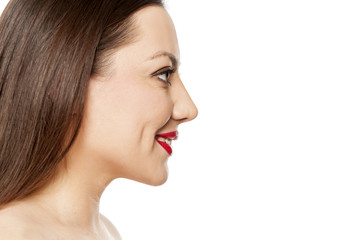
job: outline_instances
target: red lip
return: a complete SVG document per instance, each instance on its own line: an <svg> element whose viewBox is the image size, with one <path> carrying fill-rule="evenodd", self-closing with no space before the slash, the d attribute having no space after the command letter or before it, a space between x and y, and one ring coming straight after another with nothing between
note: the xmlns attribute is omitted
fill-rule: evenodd
<svg viewBox="0 0 360 240"><path fill-rule="evenodd" d="M164 142L157 140L156 140L166 151L170 156L172 154L172 150L171 146L170 146Z"/></svg>
<svg viewBox="0 0 360 240"><path fill-rule="evenodd" d="M178 131L173 131L171 132L158 134L155 136L158 136L169 139L174 140L176 140L178 137Z"/></svg>
<svg viewBox="0 0 360 240"><path fill-rule="evenodd" d="M173 131L171 132L158 134L155 136L160 137L171 140L176 140L178 137L178 133L177 131ZM164 142L160 141L157 138L156 140L166 151L170 156L172 154L172 150L171 146Z"/></svg>

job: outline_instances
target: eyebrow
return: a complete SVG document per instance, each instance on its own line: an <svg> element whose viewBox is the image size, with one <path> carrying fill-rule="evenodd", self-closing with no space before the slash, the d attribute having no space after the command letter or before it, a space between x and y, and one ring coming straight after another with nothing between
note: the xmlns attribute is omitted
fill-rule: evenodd
<svg viewBox="0 0 360 240"><path fill-rule="evenodd" d="M152 60L156 58L163 57L164 57L164 56L169 58L171 62L173 67L176 69L178 68L179 61L177 59L173 54L165 51L161 51L154 54L154 55L149 58L149 60Z"/></svg>

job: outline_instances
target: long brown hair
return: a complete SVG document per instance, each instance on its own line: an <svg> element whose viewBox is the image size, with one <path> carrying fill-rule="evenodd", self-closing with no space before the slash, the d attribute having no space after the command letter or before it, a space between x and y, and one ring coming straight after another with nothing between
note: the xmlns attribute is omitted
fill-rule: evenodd
<svg viewBox="0 0 360 240"><path fill-rule="evenodd" d="M92 74L100 74L105 70L108 58L115 49L134 40L133 32L134 24L131 17L139 9L149 5L163 6L162 0L11 0L2 14L0 20L0 207L12 201L22 199L43 187L54 177L58 165L64 157L76 137L81 123L86 95L88 82Z"/></svg>

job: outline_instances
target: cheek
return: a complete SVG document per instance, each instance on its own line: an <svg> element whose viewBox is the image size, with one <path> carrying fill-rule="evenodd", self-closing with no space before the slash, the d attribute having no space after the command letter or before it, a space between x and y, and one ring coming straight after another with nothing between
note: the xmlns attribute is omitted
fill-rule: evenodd
<svg viewBox="0 0 360 240"><path fill-rule="evenodd" d="M106 111L104 114L108 115L111 111L112 119L119 123L118 121L122 122L122 127L129 128L140 130L145 127L152 127L156 128L155 131L162 127L168 120L172 112L172 102L170 96L164 89L156 88L142 84L135 84L118 90L115 94L111 94L112 98L105 102L111 109Z"/></svg>
<svg viewBox="0 0 360 240"><path fill-rule="evenodd" d="M106 82L103 86L90 85L86 108L85 108L83 125L84 131L84 141L93 154L102 158L111 158L112 160L122 158L133 158L142 153L139 150L139 146L148 151L152 148L149 143L154 141L155 133L167 122L171 115L172 111L172 102L169 95L165 89L157 88L143 84L109 84L105 86Z"/></svg>
<svg viewBox="0 0 360 240"><path fill-rule="evenodd" d="M146 124L147 126L156 128L155 131L156 131L165 125L168 121L171 116L173 107L172 102L168 94L162 91L157 91L153 92L149 91L143 94L143 99L139 102L135 102L133 108L134 110L138 105L138 112L134 113L134 119L137 119L139 125L143 125Z"/></svg>

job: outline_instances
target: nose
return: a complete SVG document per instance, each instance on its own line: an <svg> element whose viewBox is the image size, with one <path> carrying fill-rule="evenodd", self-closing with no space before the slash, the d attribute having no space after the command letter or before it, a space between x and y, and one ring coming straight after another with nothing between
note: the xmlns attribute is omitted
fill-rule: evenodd
<svg viewBox="0 0 360 240"><path fill-rule="evenodd" d="M173 86L172 90L173 90L171 94L172 96L174 106L171 118L181 123L185 122L190 121L196 118L198 114L198 110L184 86L182 82L179 78Z"/></svg>

